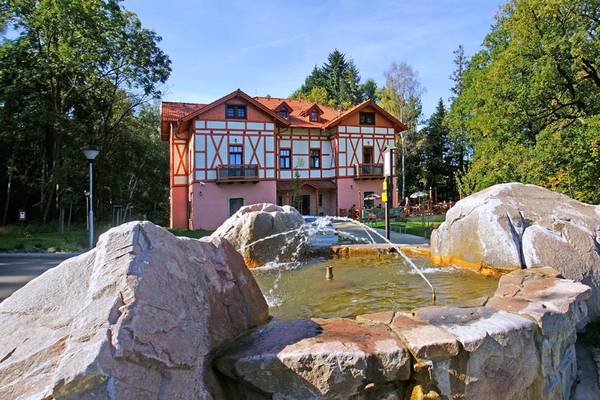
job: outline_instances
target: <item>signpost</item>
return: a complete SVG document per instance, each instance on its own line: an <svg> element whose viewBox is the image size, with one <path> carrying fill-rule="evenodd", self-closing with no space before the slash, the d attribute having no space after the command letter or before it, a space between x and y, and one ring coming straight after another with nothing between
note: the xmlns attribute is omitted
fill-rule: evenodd
<svg viewBox="0 0 600 400"><path fill-rule="evenodd" d="M26 220L26 211L25 211L21 209L19 211L19 220L20 224L21 236L24 232L24 224Z"/></svg>
<svg viewBox="0 0 600 400"><path fill-rule="evenodd" d="M393 180L393 167L394 147L390 145L384 152L384 178L382 196L382 200L385 204L385 233L388 240L390 239L390 215L392 196Z"/></svg>

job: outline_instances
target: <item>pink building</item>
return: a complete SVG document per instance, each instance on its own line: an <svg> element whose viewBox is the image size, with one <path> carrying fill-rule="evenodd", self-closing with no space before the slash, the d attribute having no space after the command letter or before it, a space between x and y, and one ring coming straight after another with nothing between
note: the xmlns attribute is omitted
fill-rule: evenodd
<svg viewBox="0 0 600 400"><path fill-rule="evenodd" d="M162 102L162 139L170 142L170 224L172 228L214 229L243 205L261 202L293 205L305 215L344 215L354 204L357 208L364 204L378 206L378 200L368 200L381 193L383 180L383 151L394 143L395 134L405 129L403 124L372 101L366 101L344 112L302 100L265 97L250 97L239 89L207 105L201 104Z"/></svg>

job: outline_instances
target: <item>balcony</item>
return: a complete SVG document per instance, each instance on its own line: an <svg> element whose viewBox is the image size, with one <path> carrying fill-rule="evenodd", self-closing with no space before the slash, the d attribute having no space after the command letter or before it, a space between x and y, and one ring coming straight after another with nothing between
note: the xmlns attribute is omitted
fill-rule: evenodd
<svg viewBox="0 0 600 400"><path fill-rule="evenodd" d="M217 167L217 183L245 182L259 182L258 171L258 165L221 165Z"/></svg>
<svg viewBox="0 0 600 400"><path fill-rule="evenodd" d="M354 179L383 179L383 164L354 164Z"/></svg>

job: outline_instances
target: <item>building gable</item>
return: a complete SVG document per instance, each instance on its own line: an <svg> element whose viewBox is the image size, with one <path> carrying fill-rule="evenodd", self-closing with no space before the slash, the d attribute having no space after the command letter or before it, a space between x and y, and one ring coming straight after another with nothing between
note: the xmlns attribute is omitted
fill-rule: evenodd
<svg viewBox="0 0 600 400"><path fill-rule="evenodd" d="M328 128L339 125L361 126L360 119L360 112L370 112L375 113L375 125L363 125L366 126L371 126L387 128L393 128L397 133L407 129L403 123L379 106L371 100L368 100L348 110L335 119L329 122L324 128Z"/></svg>

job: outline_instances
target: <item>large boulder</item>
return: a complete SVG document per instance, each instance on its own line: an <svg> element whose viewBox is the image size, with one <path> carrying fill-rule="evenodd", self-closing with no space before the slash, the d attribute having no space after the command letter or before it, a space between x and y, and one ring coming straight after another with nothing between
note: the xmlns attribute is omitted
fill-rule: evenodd
<svg viewBox="0 0 600 400"><path fill-rule="evenodd" d="M175 237L167 231L149 222L132 222L113 229L102 235L95 249L66 261L30 282L0 304L0 399L202 399L223 398L222 389L211 368L212 354L248 329L265 323L268 317L268 307L259 289L240 256L226 240L217 239L207 242Z"/></svg>
<svg viewBox="0 0 600 400"><path fill-rule="evenodd" d="M260 203L242 207L228 219L212 234L209 238L226 238L243 257L248 267L252 268L261 266L270 262L283 262L295 260L302 255L306 246L306 236L301 232L304 222L303 217L295 208L288 206L279 206L268 203Z"/></svg>
<svg viewBox="0 0 600 400"><path fill-rule="evenodd" d="M511 183L493 186L459 201L447 214L445 222L431 234L431 251L434 261L442 263L453 263L507 270L536 267L552 267L567 278L582 282L593 288L589 306L591 317L600 317L600 206L588 205L538 186L518 183Z"/></svg>

